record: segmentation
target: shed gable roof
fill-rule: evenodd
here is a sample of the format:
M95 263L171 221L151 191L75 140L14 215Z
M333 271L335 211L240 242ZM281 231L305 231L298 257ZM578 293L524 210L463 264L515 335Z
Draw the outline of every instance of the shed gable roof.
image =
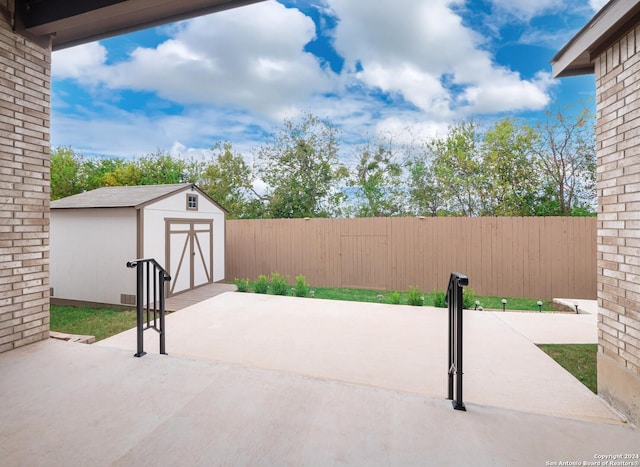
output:
M191 188L191 187L198 188L194 185L189 183L179 184L151 185L131 186L104 187L74 195L51 202L51 209L107 208L126 207L138 208L160 199Z

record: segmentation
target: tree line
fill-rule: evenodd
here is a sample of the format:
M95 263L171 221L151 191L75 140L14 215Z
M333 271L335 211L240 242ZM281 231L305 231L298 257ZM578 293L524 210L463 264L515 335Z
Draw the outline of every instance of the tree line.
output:
M570 216L594 214L596 168L594 119L586 109L575 113L547 112L545 121L535 126L510 118L500 119L484 129L477 121L469 120L456 123L443 135L407 143L396 143L391 136L370 141L352 150L349 162L340 157L340 132L330 122L311 115L285 120L264 143L248 157L236 151L230 142L218 142L205 158L182 158L160 151L136 159L85 157L69 147L56 147L51 154L51 200L57 199L100 187L193 182L229 211L229 218L270 218L406 216Z

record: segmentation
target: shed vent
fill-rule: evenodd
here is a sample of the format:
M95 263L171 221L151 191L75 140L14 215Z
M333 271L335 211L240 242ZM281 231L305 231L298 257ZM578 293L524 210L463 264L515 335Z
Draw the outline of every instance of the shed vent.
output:
M126 305L136 305L136 295L128 294L121 294L121 304Z

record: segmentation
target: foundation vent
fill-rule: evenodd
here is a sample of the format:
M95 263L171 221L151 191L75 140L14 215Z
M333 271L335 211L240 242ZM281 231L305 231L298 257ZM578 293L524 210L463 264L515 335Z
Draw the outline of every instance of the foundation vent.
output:
M121 294L121 298L120 300L122 305L136 305L136 295L128 294Z

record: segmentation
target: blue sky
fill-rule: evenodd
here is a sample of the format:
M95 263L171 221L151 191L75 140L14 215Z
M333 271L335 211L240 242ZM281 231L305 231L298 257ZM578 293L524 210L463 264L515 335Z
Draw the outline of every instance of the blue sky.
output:
M228 141L242 153L251 154L284 119L310 113L329 120L341 130L344 155L355 146L379 137L400 142L413 142L443 134L451 123L470 118L489 123L507 115L535 122L547 107L593 104L594 78L590 76L552 80L549 60L607 1L603 0L269 0L257 4L55 52L52 59L52 146L69 146L86 155L137 157L160 149L184 156L204 154L218 141Z

